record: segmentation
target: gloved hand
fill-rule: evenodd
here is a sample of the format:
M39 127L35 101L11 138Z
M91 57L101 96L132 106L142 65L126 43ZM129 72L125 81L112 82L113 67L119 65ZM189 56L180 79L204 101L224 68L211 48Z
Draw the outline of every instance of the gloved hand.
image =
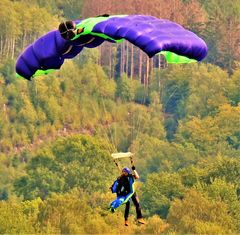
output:
M132 166L132 170L135 170L136 169L135 166Z

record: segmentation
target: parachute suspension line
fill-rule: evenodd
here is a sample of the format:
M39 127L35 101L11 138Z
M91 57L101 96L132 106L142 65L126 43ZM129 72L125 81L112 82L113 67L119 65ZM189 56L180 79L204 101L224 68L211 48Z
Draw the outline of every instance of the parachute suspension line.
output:
M139 118L140 115L137 115L137 119L136 123L134 117L134 113L131 109L130 113L131 117L130 116L131 120L131 144L134 140L135 139L136 141L138 133L138 128ZM134 136L134 130L135 128L137 131L135 137ZM135 152L135 150L132 151ZM136 125L136 128L135 127Z
M116 123L114 123L114 142L116 147L117 145L117 141L116 137L117 135L117 130Z
M106 132L104 130L103 132L105 136L107 140L108 138L108 140L111 144L111 141L110 141L108 136ZM94 110L95 113L97 113L95 104L92 104L92 106ZM112 150L110 146L108 146L109 153L110 152L112 152Z
M133 141L133 133L134 135L133 130L134 126L133 123L134 121L132 116L132 112L130 112L131 117L130 115L131 121L131 144Z
M118 159L118 163L116 159L114 159L114 162L120 172L121 172L122 168L121 168L119 160Z
M31 80L33 88L35 93L36 107L37 109L39 104L38 99L38 94L37 83L35 79L32 79L32 82Z
M132 155L130 158L131 166L134 166L134 163Z
M39 101L38 94L37 81L34 79L32 79L30 83L31 85L32 83L33 90L35 91L32 91L36 94L34 94L35 98L34 97L35 102L35 106L36 112L38 115L39 109ZM38 116L37 114L37 119L39 123L39 115Z
M131 120L132 124L131 142L133 142L134 134L134 129L136 129L135 139L136 141L138 137L140 132L140 129L143 129L144 131L144 128L146 124L147 123L143 123L141 126L141 119L140 110L138 113L136 116L137 116L137 119L135 123L133 116L133 112L131 111L130 111L132 122ZM143 105L145 100L145 92L141 99L140 102L141 105ZM134 153L135 152L139 151L139 146L137 150L134 149ZM133 164L133 160L131 156L131 160L130 158L132 164ZM136 125L136 128L133 127ZM145 87L144 90L145 91Z
M113 146L116 151L117 151L116 142L114 142L114 138L113 138L111 130L109 126L108 125L107 123L107 131L103 131L109 141ZM106 113L107 115L105 103L103 98L101 95L101 98L103 106L105 117L107 116ZM109 136L107 133L108 130ZM109 137L110 134L110 139Z
M145 126L141 126L141 119L140 121L141 117L139 116L141 116L139 112L137 116L136 127L136 131L137 129L135 138L137 141L138 134L139 136L140 129L144 127ZM139 104L143 105L145 98L145 93L141 100L141 103Z
M140 114L138 114L138 117L136 125L136 131L137 129L135 138L137 141L137 139L139 135L141 127L140 129L141 126L140 123L141 123L140 118ZM139 151L139 146L140 148L139 144L138 147L137 151Z
M114 152L115 150L117 153L116 143L114 143L110 127L109 127L107 123L107 130L106 132L104 129L103 132L107 140L112 144L114 148ZM105 104L103 97L101 96L102 103L105 117L107 117L106 107ZM119 171L120 172L121 172L121 168L120 163L121 162L117 161L119 159L114 159L114 162L117 167ZM113 149L111 149L110 145L109 147L109 151L112 152L113 150ZM108 130L109 134L108 136L107 132ZM109 137L109 135L111 136Z
M176 87L171 94L166 102L165 106L167 106L167 105L172 98L173 96L176 92L178 88Z
M140 126L140 114L138 113L137 121L136 126L136 131L137 129L136 136L136 140L139 133L141 124Z

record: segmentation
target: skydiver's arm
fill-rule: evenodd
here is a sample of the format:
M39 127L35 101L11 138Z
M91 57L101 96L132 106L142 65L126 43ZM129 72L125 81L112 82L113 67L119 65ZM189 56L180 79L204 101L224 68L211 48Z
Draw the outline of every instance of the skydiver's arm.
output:
M112 193L116 193L117 192L117 188L119 183L119 178L116 178L118 179L114 181L113 185L109 188L112 192Z
M133 173L133 175L135 179L139 179L140 177L136 170L134 170Z
M140 177L135 168L135 166L132 166L133 174L132 174L135 179L139 179Z

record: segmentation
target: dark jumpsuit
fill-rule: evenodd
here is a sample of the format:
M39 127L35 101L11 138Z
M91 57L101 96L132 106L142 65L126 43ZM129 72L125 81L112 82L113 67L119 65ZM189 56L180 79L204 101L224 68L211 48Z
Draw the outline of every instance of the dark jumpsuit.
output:
M113 183L116 184L117 185L115 193L116 192L118 197L126 196L130 194L132 186L131 183L131 181L133 185L134 179L132 174L127 175L129 176L121 176ZM136 208L137 219L142 218L141 208L139 202L139 200L135 192L134 191L131 197L126 203L125 213L124 216L125 220L127 220L129 215L130 205L130 200L131 198Z

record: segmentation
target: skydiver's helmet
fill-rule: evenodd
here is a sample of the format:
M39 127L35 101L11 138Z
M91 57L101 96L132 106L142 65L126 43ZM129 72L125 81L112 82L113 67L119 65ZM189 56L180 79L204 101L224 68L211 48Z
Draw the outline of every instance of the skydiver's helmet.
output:
M74 21L68 21L60 23L59 28L58 28L61 35L65 40L69 40L73 39L76 35L77 34L76 25Z
M127 167L124 167L122 170L122 172L127 172L125 173L131 174L131 170Z

